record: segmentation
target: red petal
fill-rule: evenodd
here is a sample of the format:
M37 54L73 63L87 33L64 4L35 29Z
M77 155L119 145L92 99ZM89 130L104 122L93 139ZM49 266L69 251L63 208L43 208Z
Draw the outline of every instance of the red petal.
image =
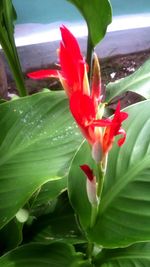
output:
M59 73L61 73L60 71L56 70L52 70L48 69L50 70L41 70L33 72L27 74L28 77L34 79L40 79L53 77L55 78L59 78Z
M81 86L81 85L79 73L79 68L76 60L73 55L73 53L70 54L69 51L65 48L63 44L61 42L60 47L60 61L61 69L66 80L69 88L70 88L70 94L78 88L79 91Z
M70 31L63 25L64 26L60 27L60 31L61 31L62 38L64 45L70 53L71 54L73 54L77 61L78 60L82 60L83 58L80 51L80 48L76 39Z
M84 95L80 92L76 92L74 93L73 93L71 98L70 101L70 109L72 113L72 114L77 122L80 126L84 126L85 127L92 123L96 116L96 112L95 105L91 97L86 95Z
M114 117L112 120L112 122L110 130L110 138L111 140L114 136L118 135L119 130L121 127L123 121L128 118L128 114L125 112L121 112L120 109L120 101L119 101L115 112Z
M84 72L86 70L85 66L86 64L84 58L82 57L80 49L78 43L76 39L68 29L64 26L60 28L62 36L62 41L60 44L60 54L59 52L60 59L60 63L63 74L67 82L69 90L68 95L70 95L70 97L73 92L77 91L81 91L83 90L83 86Z
M112 124L112 120L110 119L103 119L99 120L93 120L93 121L92 125L96 127L105 127L113 125Z
M125 112L121 112L120 109L120 103L119 101L114 115L114 117L110 125L111 126L106 127L103 138L103 141L104 153L107 153L111 148L113 144L115 136L120 135L120 134L124 136L118 140L118 145L121 146L122 146L125 141L126 137L126 132L121 128L122 120L123 122L126 118L127 120L128 114Z
M125 141L126 137L126 133L124 129L120 129L118 132L118 135L120 135L120 134L124 136L120 138L117 143L118 143L118 146L122 146Z
M120 115L120 109L121 105L119 100L118 102L115 113L116 117L119 115Z
M92 144L95 140L95 136L94 134L95 130L92 124L93 119L95 119L96 115L96 110L95 105L91 97L86 95L84 95L80 92L77 92L73 93L70 99L70 109L72 114L78 125L79 126L82 133L89 143Z
M83 164L85 165L81 165L80 167L85 174L89 180L89 181L93 181L94 178L93 171L87 164Z
M123 121L127 119L128 117L128 113L124 112L121 112L121 121Z
M121 112L120 107L120 101L119 101L117 106L116 109L114 116L114 117L113 121L117 122L121 122L120 123L126 119L128 118L128 113L124 112Z

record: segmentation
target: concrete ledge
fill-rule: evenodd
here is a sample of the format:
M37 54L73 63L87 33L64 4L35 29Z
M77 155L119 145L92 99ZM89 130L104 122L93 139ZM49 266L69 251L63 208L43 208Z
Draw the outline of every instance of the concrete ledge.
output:
M100 58L104 58L109 57L143 51L149 49L150 49L150 27L135 29L108 32L103 40L96 48L96 52ZM22 66L23 72L40 68L45 68L49 65L57 62L57 55L56 51L59 46L59 41L53 41L53 42L30 45L19 47L17 48ZM82 51L85 55L86 47L86 37L78 38ZM10 73L9 69L7 65L7 71L9 75Z
M97 46L96 51L98 54L98 56L102 58L115 56L118 55L134 53L150 49L150 27L145 27L147 28L142 28L126 30L119 31L113 32L108 33L102 42Z

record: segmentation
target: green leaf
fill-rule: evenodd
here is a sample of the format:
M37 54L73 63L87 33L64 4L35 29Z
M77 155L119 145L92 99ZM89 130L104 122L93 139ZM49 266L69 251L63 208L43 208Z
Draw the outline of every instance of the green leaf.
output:
M129 114L129 118L123 124L127 134L127 139L124 145L120 148L116 145L113 146L108 159L108 166L105 179L104 190L102 195L102 199L100 204L98 217L96 223L93 228L89 233L91 240L108 248L128 246L133 243L141 241L146 241L150 240L150 229L149 225L150 219L150 133L150 121L149 117L150 111L150 101L148 100L131 106L125 109Z
M21 99L11 101L0 105L0 127L1 131L0 138L0 181L1 185L0 190L0 227L6 224L27 201L35 191L45 183L52 180L57 180L67 175L71 160L82 139L74 121L73 121L68 109L68 104L63 92L52 92L48 93L41 93Z
M74 5L75 5L82 15L86 21L88 28L89 33L92 45L93 45L94 48L103 38L106 32L107 28L107 26L111 23L112 19L112 14L111 5L109 0L81 0L67 0L70 2Z
M4 228L0 230L0 253L5 252L12 249L16 247L21 243L22 239L22 225L15 219L14 219L10 221Z
M25 236L27 237L28 235L28 242L31 241L46 243L50 243L56 241L62 241L68 243L74 244L85 243L86 241L79 229L77 223L72 207L70 205L68 198L64 192L58 199L54 204L53 201L51 206L50 204L49 212L46 214L37 218L36 219L30 227L26 229Z
M47 245L39 244L32 244L23 246L19 248L8 253L2 257L0 259L0 266L7 267L19 266L20 267L60 267L64 266L65 267L82 267L80 266L86 267L91 266L88 262L83 260L83 255L75 252L74 248L70 245L63 243L54 243L52 244Z
M53 180L48 182L42 186L38 194L34 198L36 199L32 200L35 202L32 205L32 206L34 209L39 207L44 204L50 201L55 198L64 191L67 187L67 177L65 176L58 180Z
M14 30L14 20L16 20L17 16L14 6L13 7L12 2L11 0L7 0L7 2L3 0L1 0L1 12L3 19L3 28L4 26L6 30L7 29L8 38L9 38L11 43L12 40L11 39L13 38Z
M97 219L94 227L90 230L89 225L90 227L91 208L87 198L85 179L86 179L81 171L79 166L83 164L88 164L91 168L96 170L91 158L91 152L88 144L86 143L79 149L72 162L69 175L69 194L71 203L75 211L79 217L83 228L86 230L88 237L91 241L108 248L111 248L130 245L131 243L150 240L150 229L149 225L150 217L150 196L149 192L150 184L150 134L150 122L149 118L150 110L150 101L148 100L126 108L126 110L129 114L129 118L123 124L127 134L127 139L124 145L119 148L115 143L110 153L108 160L108 167L105 179L104 189Z
M14 21L17 17L16 12L11 0L0 0L0 43L4 51L5 55L6 56L12 72L14 80L15 80L17 88L18 91L20 96L24 96L27 95L26 89L25 87L24 80L18 55L17 50L15 45L14 34Z
M4 99L0 98L0 104L5 103L7 101Z
M121 249L105 250L102 251L97 257L95 261L95 267L120 267L134 267L132 266L141 267L149 267L150 265L150 243L138 243L140 244L133 245L129 247Z
M72 162L68 178L68 190L70 201L75 211L79 217L80 221L81 224L84 229L86 229L90 226L91 216L91 205L88 199L86 189L86 178L83 172L80 168L80 165L86 164L93 168L94 164L94 162L90 156L91 154L90 146L85 141L83 144L77 152Z
M54 217L55 214L46 215L38 218L40 220L36 222L38 223L33 224L33 228L36 233L34 232L35 235L33 241L38 242L46 243L50 243L55 240L56 241L61 241L72 244L76 244L85 243L86 241L81 234L76 224L75 216L72 212L72 214L67 213L69 214L61 214ZM40 221L41 220L44 220L44 224Z
M128 91L131 91L139 94L145 98L145 99L149 99L150 97L150 60L147 60L139 69L132 74L128 76L125 78L123 78L107 85L106 98L106 102L110 102L113 98Z

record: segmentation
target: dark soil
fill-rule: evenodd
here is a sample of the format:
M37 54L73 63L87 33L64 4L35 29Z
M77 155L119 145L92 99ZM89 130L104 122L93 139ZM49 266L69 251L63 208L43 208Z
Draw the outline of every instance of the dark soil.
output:
M101 69L102 81L103 91L104 91L107 84L107 83L116 81L116 80L127 76L131 74L138 68L147 60L150 58L150 50L126 55L119 55L114 57L103 59L101 61ZM56 80L52 79L38 80L33 80L26 78L25 79L26 87L27 87L30 94L40 91L44 88L48 88L51 90L59 90L61 87L60 83ZM139 99L138 95L134 94L133 95L129 93L129 94L130 95L126 94L126 100L128 103L128 98L130 98L130 102L135 102L139 101ZM13 81L9 81L8 84L9 88L9 92L13 93L13 92L17 91L15 89L15 85ZM57 68L54 64L50 66L47 66L47 68Z
M101 62L101 69L102 81L103 91L105 92L106 85L110 82L113 82L117 80L125 77L132 74L133 73L144 63L149 59L150 59L150 50L146 50L138 53L136 53L125 55L120 55L107 59L103 59ZM137 94L132 92L128 92L121 96L120 101L121 99L122 108L124 107L140 101L144 99L143 98ZM114 106L112 102L111 107L112 108L114 109L116 105L116 101L114 99ZM118 100L117 97L116 100Z
M103 84L107 84L109 82L114 82L114 81L127 76L131 74L138 68L147 60L150 59L150 50L126 55L120 55L113 57L112 57L109 59L105 59L101 60L101 69Z

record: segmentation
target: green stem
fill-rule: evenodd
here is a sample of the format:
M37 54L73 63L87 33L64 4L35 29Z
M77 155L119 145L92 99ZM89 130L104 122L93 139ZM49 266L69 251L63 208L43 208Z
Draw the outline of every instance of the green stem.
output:
M89 32L88 33L87 48L87 54L86 61L89 67L89 70L88 75L89 81L90 83L92 72L92 64L93 52L94 48L93 50L93 45L91 40Z
M92 258L92 256L94 245L93 243L88 243L87 252L86 254L88 259L91 260Z
M107 165L107 161L108 155L106 155L103 159L100 164L97 164L98 174L98 182L97 195L99 199L99 203L100 201L100 200L103 188L104 181Z
M11 70L13 74L14 79L16 84L17 90L19 94L20 97L26 96L27 94L26 88L24 82L24 80L20 65L17 59L15 58L14 57L15 65L13 63L10 59L9 60L7 56L8 61L11 68Z
M0 21L0 42L6 56L12 72L16 85L19 95L20 96L22 97L27 95L27 92L25 87L24 80L20 63L16 47L13 32L13 25L11 13L12 4L11 1L3 1L4 15L4 20L5 22L3 26L3 21Z
M18 92L20 97L26 96L27 94L24 82L23 75L21 70L21 66L20 65L19 60L16 56L14 52L15 51L10 51L10 47L9 49L6 45L5 47L5 42L2 41L2 38L1 40L1 44L4 51L5 55L7 59L13 75L13 77L15 81L17 89Z
M94 225L96 220L98 209L98 203L94 205L92 205L91 216L91 220L90 227L91 229Z

